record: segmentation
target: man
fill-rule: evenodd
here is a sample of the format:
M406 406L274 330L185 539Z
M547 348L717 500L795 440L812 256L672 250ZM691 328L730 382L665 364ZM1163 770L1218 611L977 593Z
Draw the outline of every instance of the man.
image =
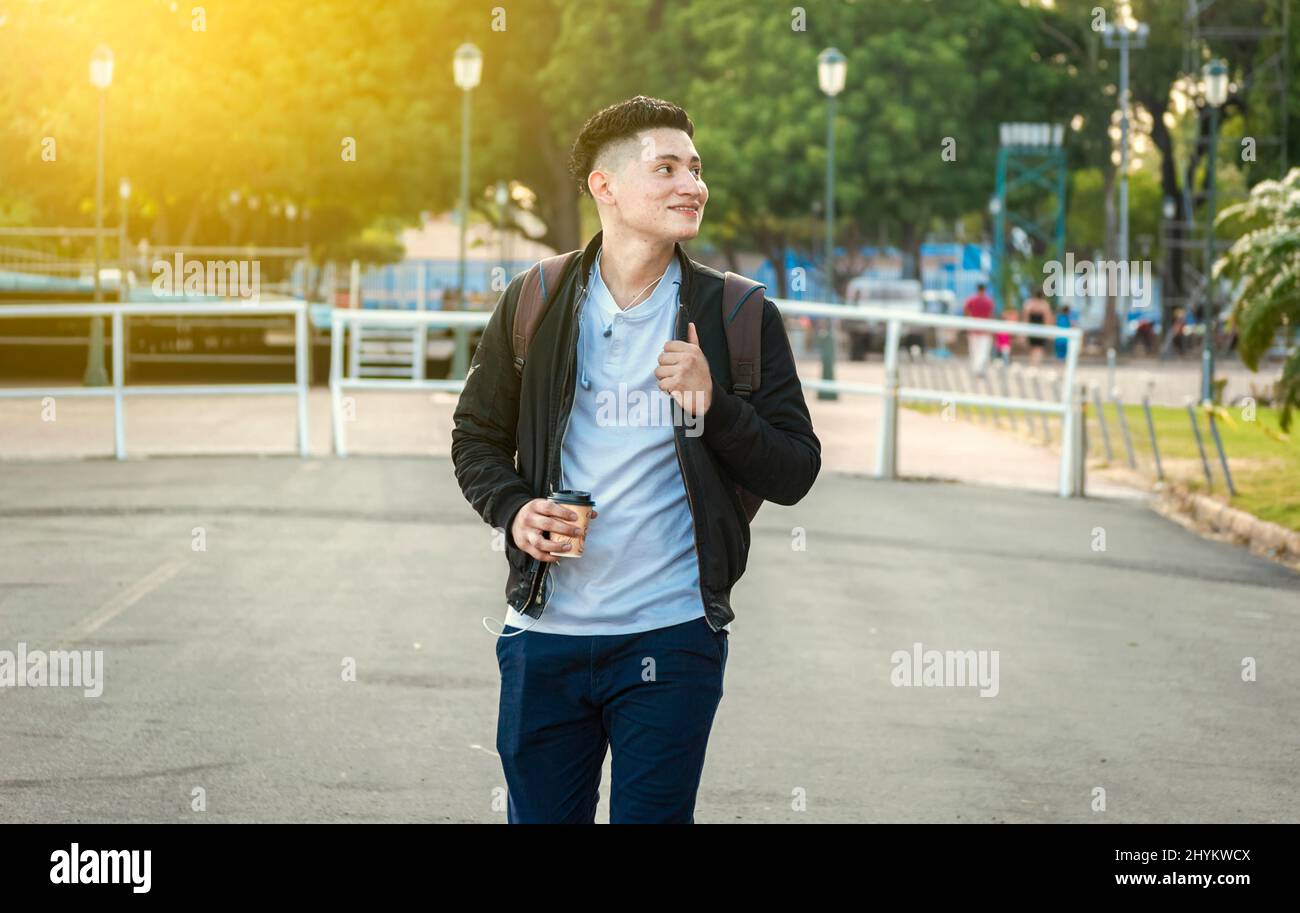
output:
M511 282L488 322L453 418L452 457L461 491L484 520L506 532L508 616L497 646L501 683L497 744L508 786L509 822L593 822L605 749L612 749L611 822L691 822L709 734L722 689L732 611L729 592L745 570L750 534L736 485L777 504L794 505L809 491L820 468L820 453L779 311L769 299L762 300L760 383L748 399L732 392L721 303L723 275L688 258L679 243L697 237L708 193L687 112L666 101L639 96L594 114L572 146L571 171L598 210L602 228L560 281L530 344L520 378L512 362L512 328L523 276ZM597 508L584 537L575 513L545 497L560 488L590 492ZM548 537L555 532L583 537L582 557L563 559L570 545ZM675 417L668 423L645 420L664 411ZM624 408L635 401L652 404L649 409Z
M977 330L968 330L967 334L971 368L976 375L983 376L988 363L992 344L992 337L987 331ZM985 283L979 283L976 294L968 298L964 305L963 312L965 316L986 319L991 318L993 313L993 302L985 293Z

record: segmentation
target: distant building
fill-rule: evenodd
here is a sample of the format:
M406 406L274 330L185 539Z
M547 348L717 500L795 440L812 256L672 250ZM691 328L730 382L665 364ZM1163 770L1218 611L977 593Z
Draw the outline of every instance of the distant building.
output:
M407 229L399 236L407 254L402 262L365 270L362 280L362 299L364 307L442 309L444 300L455 301L459 269L459 228L452 213L426 219L422 227ZM512 278L540 259L556 253L550 247L521 236L515 231L499 232L493 224L471 221L467 235L466 258L466 289L473 307L491 307Z

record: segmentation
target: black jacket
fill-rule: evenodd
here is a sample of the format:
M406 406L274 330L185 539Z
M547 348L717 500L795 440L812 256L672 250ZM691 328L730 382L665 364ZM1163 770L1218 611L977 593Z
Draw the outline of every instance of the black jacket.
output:
M780 313L770 298L763 301L760 385L748 401L730 392L730 368L721 311L723 274L688 258L678 244L674 247L682 270L675 338L686 340L688 322L694 322L713 380L712 401L697 434L687 435L682 424L675 424L676 445L694 523L703 607L709 626L716 631L734 618L729 592L745 570L750 540L749 525L734 486L737 482L753 493L779 504L794 505L809 491L820 469L820 442L815 436ZM530 557L515 544L510 531L516 512L529 500L547 496L560 485L560 430L566 426L576 384L577 303L602 239L598 232L584 251L579 268L566 272L530 344L521 379L512 364L512 329L523 273L511 282L492 313L473 358L454 416L451 452L456 478L467 500L486 522L504 531L509 570L505 597L514 609L535 618L543 614L542 581L549 564Z

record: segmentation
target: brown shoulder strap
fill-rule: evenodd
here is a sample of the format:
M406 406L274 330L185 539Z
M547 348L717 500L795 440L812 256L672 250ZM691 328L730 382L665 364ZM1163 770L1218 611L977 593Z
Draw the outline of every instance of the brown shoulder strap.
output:
M754 294L766 286L739 274L729 271L725 273L722 301L723 318L731 364L732 392L746 399L760 386L761 342L761 327L764 297L761 293Z
M553 292L559 287L563 276L570 263L583 252L579 250L544 258L528 270L524 277L514 317L512 338L513 362L517 374L522 375L529 345L545 313Z

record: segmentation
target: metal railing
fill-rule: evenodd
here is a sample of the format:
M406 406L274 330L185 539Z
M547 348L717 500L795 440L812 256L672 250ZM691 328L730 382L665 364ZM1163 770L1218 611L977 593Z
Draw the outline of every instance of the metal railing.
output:
M915 312L900 313L896 308L867 305L838 305L778 299L774 301L784 314L886 324L884 384L865 384L802 378L805 388L882 397L884 402L877 446L877 478L893 479L897 476L898 402L903 401L933 402L1061 416L1062 440L1058 493L1063 497L1083 495L1082 404L1074 381L1082 337L1081 329ZM1064 376L1055 401L900 384L898 357L902 326L922 326L1067 340ZM417 339L432 325L457 329L458 362L467 364L468 329L485 326L491 314L484 312L426 312L335 309L332 320L330 381L332 402L334 452L342 457L347 455L343 391L347 389L429 390L460 391L464 379L428 380L420 378L369 378L357 376L357 362L349 358L351 369L345 374L344 329L372 327L390 331L405 328Z
M209 303L169 304L56 304L0 306L0 318L41 317L111 317L112 371L109 386L13 387L0 389L0 398L7 399L61 396L112 397L114 404L114 447L117 460L125 459L124 398L128 396L260 394L295 394L297 398L297 443L299 456L309 456L308 419L309 340L306 301L293 301L270 304ZM272 316L288 314L294 317L295 349L295 381L291 383L125 385L124 321L127 316L183 316L206 315Z
M412 311L336 308L331 313L331 350L329 379L331 399L333 452L340 457L347 457L346 423L349 419L344 400L344 390L417 390L460 391L464 384L463 378L429 379L424 377L427 332L430 327L447 327L453 329L457 352L452 374L465 372L457 366L468 363L469 332L486 325L491 313L480 311ZM385 339L392 340L406 330L411 336L409 377L364 377L364 361L360 353L362 338L366 329L382 331ZM345 337L350 331L349 358L344 357Z
M783 314L886 324L884 356L885 373L884 384L863 384L802 378L805 388L881 397L883 402L877 445L877 478L888 479L897 478L898 403L905 400L1060 415L1062 420L1062 440L1058 492L1062 497L1082 495L1081 407L1074 380L1082 338L1081 329L915 312L901 313L895 308L865 305L839 305L775 299ZM903 326L920 326L1067 340L1063 383L1057 400L1053 401L940 388L902 385L899 378L899 349Z

